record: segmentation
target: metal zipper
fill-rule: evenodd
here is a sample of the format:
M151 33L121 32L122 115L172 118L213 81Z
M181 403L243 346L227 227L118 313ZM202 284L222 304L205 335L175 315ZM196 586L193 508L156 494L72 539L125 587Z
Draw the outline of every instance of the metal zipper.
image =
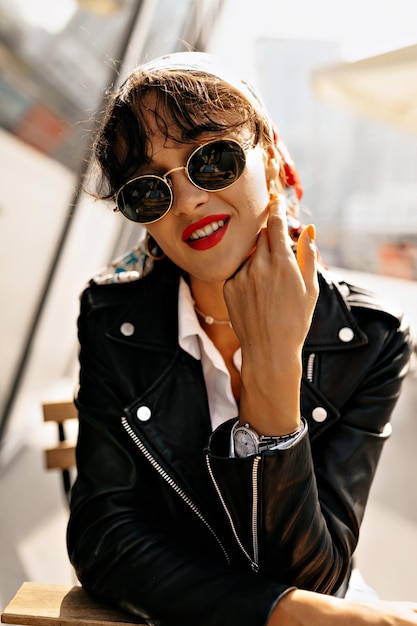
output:
M261 459L260 456L256 456L254 460L252 471L252 486L253 496L252 519L252 531L253 545L254 561L256 565L257 570L259 570L259 552L258 529L258 466Z
M191 499L184 491L164 469L152 455L137 435L129 424L125 416L122 416L121 421L124 428L129 436L152 466L158 473L191 509L204 524L216 541L221 549L227 561L228 565L230 565L230 559L226 550L216 533L205 518L203 514Z
M237 531L232 518L216 480L210 464L210 460L208 454L206 454L206 461L209 473L219 498L229 521L233 534L238 545L250 563L251 569L255 572L259 572L259 556L257 532L257 481L256 479L258 466L261 456L255 456L252 472L253 496L252 519L252 535L254 555L253 559L244 546L238 535Z
M308 358L306 370L306 376L307 380L311 383L313 383L314 373L314 366L316 355L315 353L311 353Z

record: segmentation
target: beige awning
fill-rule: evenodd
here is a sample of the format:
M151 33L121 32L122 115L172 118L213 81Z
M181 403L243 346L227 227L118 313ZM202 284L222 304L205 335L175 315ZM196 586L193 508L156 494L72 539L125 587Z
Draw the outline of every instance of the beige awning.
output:
M314 71L312 76L313 88L317 95L331 102L349 106L357 112L383 121L391 123L417 134L417 44L354 62L328 66Z

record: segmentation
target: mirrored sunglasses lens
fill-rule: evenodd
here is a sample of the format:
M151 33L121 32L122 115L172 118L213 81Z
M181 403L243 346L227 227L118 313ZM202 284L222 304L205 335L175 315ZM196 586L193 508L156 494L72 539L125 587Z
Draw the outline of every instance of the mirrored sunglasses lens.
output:
M191 158L188 165L188 173L191 179L197 186L210 191L214 191L224 189L236 182L241 175L244 169L246 160L244 152L240 145L233 141L221 140L213 142L201 147Z
M117 197L117 206L124 216L133 221L140 223L150 223L159 219L169 210L171 203L171 192L167 183L163 180L154 176L144 176L133 180L126 184L120 191Z

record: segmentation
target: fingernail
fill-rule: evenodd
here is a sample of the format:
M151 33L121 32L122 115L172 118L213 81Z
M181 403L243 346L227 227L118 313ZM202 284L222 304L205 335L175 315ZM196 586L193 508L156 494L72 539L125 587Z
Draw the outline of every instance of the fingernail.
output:
M274 180L270 180L272 181L269 181L269 190L268 188L269 193L270 201L273 201L278 199L278 195L276 191L276 188Z
M312 241L315 241L316 235L316 229L314 224L310 224L307 228L307 232L309 236Z

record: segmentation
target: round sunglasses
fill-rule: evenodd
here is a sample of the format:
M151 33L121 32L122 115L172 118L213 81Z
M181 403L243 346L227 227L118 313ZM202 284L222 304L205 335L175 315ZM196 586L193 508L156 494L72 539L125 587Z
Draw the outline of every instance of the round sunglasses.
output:
M170 209L173 203L173 195L172 184L167 178L171 173L184 169L187 176L191 183L198 188L205 191L214 192L227 189L235 183L243 173L246 162L245 153L242 146L236 141L232 139L223 139L208 142L194 150L188 159L186 165L171 169L161 176L153 175L142 175L132 179L120 188L115 197L116 208L128 219L141 224L149 224L157 221L164 217Z

